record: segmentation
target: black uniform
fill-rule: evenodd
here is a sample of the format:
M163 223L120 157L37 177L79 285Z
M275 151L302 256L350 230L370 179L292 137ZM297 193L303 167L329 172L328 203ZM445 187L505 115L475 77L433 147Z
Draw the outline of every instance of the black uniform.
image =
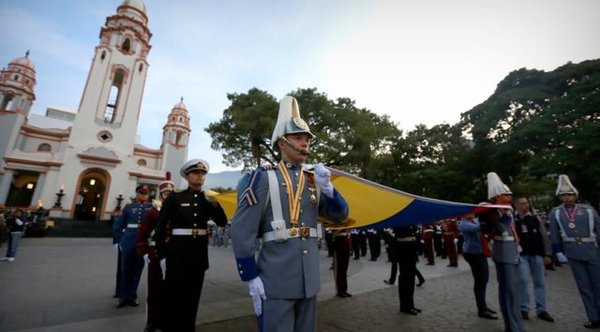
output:
M416 270L416 264L418 259L416 238L415 237L415 232L413 227L400 227L394 229L396 256L398 260L400 274L398 280L398 288L400 304L400 311L405 313L416 314L419 309L415 309L413 297L415 284Z
M155 230L156 248L159 259L166 258L166 273L167 305L168 310L166 331L195 331L196 314L203 284L205 271L209 268L208 255L208 239L206 233L208 219L213 220L218 226L226 226L227 218L221 206L215 201L210 201L204 196L204 192L187 189L187 190L173 193L164 201L157 221L157 225Z

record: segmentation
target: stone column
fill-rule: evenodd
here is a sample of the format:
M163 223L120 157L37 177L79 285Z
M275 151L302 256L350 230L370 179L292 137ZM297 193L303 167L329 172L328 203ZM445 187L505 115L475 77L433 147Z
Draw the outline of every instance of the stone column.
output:
M12 180L14 175L14 171L10 170L5 170L5 172L2 177L0 181L0 204L6 204L6 200L7 200Z
M30 206L36 206L37 208L37 201L39 200L41 193L42 189L44 185L46 174L44 173L40 173L38 177L38 178L34 192L32 196L32 199L30 203Z

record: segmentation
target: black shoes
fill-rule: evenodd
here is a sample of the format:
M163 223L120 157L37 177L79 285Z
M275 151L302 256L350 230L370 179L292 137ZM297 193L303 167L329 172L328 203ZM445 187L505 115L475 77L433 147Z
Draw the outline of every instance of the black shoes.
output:
M394 282L389 280L384 280L383 282L389 285L394 285Z
M478 316L482 318L494 320L497 320L498 318L497 316L492 313L488 311L484 311L486 312L482 312L478 313Z
M523 320L528 320L529 318L528 312L526 311L521 311L521 315Z
M590 329L600 328L600 321L591 321L584 324L584 327Z
M490 313L495 315L496 313L497 315L497 312L489 308L487 308L486 311Z
M545 311L543 311L537 314L537 316L538 318L548 322L554 322L554 318L547 312Z
M352 296L352 295L348 293L339 293L335 295L338 297L343 298L353 297Z
M136 307L140 306L139 305L137 301L133 300L121 300L117 306L115 307L118 308L123 308L127 306Z
M417 315L423 311L420 309L415 308L411 308L411 309L402 310L401 308L400 312L412 315Z
M458 267L458 264L448 264L447 267Z

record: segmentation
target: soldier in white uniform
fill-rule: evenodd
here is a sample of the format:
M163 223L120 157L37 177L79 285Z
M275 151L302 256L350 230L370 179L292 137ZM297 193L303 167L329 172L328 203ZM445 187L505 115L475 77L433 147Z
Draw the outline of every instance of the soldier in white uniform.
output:
M568 261L572 271L589 321L583 325L587 328L600 328L600 253L599 244L600 218L597 212L589 205L576 203L578 192L571 182L567 175L560 175L556 192L563 204L551 210L549 215L550 221L551 240L556 257L563 263ZM563 254L560 245L561 239L564 250Z
M330 171L321 164L315 165L314 175L304 170L303 165L309 153L310 140L313 136L307 125L300 117L298 104L294 98L288 96L280 101L279 115L272 138L272 144L281 150L281 161L274 167L259 167L252 173L241 179L238 185L238 206L232 222L230 233L240 277L248 283L250 294L258 320L259 330L272 332L281 331L316 331L316 295L320 290L319 257L317 233L317 216L321 216L334 223L343 222L348 216L348 207L346 202L330 183ZM258 250L257 239L263 240Z

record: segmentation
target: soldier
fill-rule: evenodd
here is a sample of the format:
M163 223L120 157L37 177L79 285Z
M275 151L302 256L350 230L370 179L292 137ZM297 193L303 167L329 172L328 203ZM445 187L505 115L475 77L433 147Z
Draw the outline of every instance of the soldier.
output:
M121 252L121 271L119 291L118 290L119 302L116 308L122 308L126 306L131 306L136 307L139 305L137 301L137 290L143 269L144 265L143 258L136 253L136 247L137 243L136 236L139 225L146 216L147 212L152 208L152 204L148 201L149 195L149 189L147 185L143 184L139 184L136 188L136 198L124 207L121 214L113 225L113 234Z
M424 252L427 259L426 265L435 265L433 245L434 230L435 226L431 223L427 224L423 224L423 230Z
M549 214L552 246L560 262L564 262L568 259L569 265L573 273L589 321L583 325L587 328L600 328L600 251L599 247L600 237L600 218L598 214L589 204L577 204L578 192L571 182L567 175L559 175L556 194L562 202L560 206L553 208ZM560 250L560 242L562 238L564 253Z
M352 246L352 251L354 255L354 260L359 260L360 258L360 231L357 229L351 229L350 231Z
M143 256L148 265L147 278L147 311L146 326L144 332L150 332L163 328L165 319L166 311L165 303L166 297L162 271L160 266L160 262L156 253L155 242L153 237L153 233L162 203L175 189L175 184L171 181L171 175L168 171L166 175L166 181L159 183L159 198L153 201L153 208L149 210L145 218L140 225L137 235L137 251L138 255Z
M413 315L416 315L422 311L414 306L414 293L416 273L416 265L418 258L417 247L414 226L408 227L399 227L394 229L394 237L396 241L396 256L398 261L400 274L398 280L398 290L400 306L400 312Z
M336 296L343 298L351 297L352 295L347 292L348 287L347 278L347 270L348 270L350 254L352 250L351 238L348 230L338 230L334 232L334 256L333 260L334 268L334 275L336 286Z
M377 261L378 257L380 256L381 250L381 246L380 235L378 231L378 230L371 228L366 231L368 240L370 254L371 256L370 261Z
M174 192L166 198L162 205L155 228L156 249L165 278L165 283L167 294L167 316L164 331L175 332L195 331L195 325L198 306L204 280L205 271L209 268L207 227L209 218L219 226L226 226L227 218L223 209L218 202L206 197L202 189L209 166L206 161L199 159L194 159L185 163L180 169L180 173L187 181L189 186L186 190Z
M458 229L456 219L445 219L442 224L444 249L448 257L449 261L448 267L458 267L458 260L457 251L455 243L455 239L457 238Z
M520 312L520 304L522 295L519 266L519 240L515 228L511 204L512 198L512 191L504 184L496 173L490 171L487 175L488 185L488 197L495 205L507 205L507 209L492 209L488 212L480 214L481 227L491 234L493 240L492 255L496 268L498 287L499 303L506 331L518 332L523 330L522 325L522 318Z
M316 331L316 317L317 295L320 290L317 215L321 216L333 223L340 223L346 219L348 214L347 203L330 182L330 171L321 164L315 164L314 175L303 170L303 165L309 153L310 141L313 136L305 122L300 117L298 105L294 98L287 96L280 101L279 116L270 142L281 151L281 161L271 169L267 167L259 167L253 172L240 180L238 187L238 204L231 228L231 238L238 269L242 280L247 282L261 331ZM256 260L255 255L257 250L256 239L263 240Z

